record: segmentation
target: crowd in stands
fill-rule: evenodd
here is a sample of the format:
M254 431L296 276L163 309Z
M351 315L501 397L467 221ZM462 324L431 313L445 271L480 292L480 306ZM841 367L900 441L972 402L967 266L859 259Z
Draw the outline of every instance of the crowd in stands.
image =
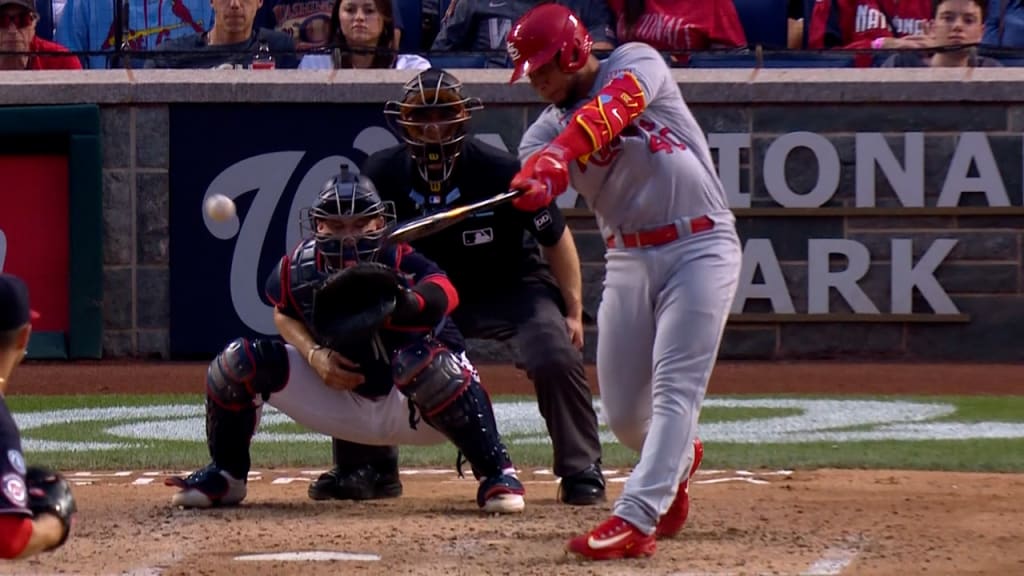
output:
M159 0L0 0L0 70L32 69L175 68L394 68L401 69L510 67L504 44L512 23L540 0ZM624 42L643 41L662 51L674 67L856 67L995 66L1024 64L1024 0L556 0L574 10L591 32L598 55Z

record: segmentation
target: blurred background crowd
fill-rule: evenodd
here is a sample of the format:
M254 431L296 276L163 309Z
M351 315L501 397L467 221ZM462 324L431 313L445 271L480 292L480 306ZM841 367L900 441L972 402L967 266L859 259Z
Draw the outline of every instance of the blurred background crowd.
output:
M175 68L396 68L400 69L509 67L504 41L513 22L539 0L0 0L0 70L32 69ZM593 35L597 55L627 41L645 42L662 51L670 65L683 67L895 67L1024 65L1024 4L1024 0L558 0L578 13Z

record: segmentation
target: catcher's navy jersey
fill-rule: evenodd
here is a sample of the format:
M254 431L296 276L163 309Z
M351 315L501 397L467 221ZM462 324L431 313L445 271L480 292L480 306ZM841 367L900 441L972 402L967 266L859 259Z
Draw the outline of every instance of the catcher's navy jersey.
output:
M516 289L520 280L528 276L540 276L555 284L550 272L538 253L537 244L553 246L560 240L566 227L563 214L553 201L549 206L530 214L517 210L509 203L490 211L480 212L445 230L413 242L413 247L441 267L458 290L460 299L467 303L490 298L497 292ZM483 200L508 191L511 180L521 166L516 156L473 138L466 138L447 189L432 195L420 176L406 146L399 145L376 152L365 161L361 173L372 180L384 200L394 202L398 220L402 222L430 213Z
M317 341L323 344L323 340L312 326L313 289L320 284L331 274L325 270L314 238L303 242L288 255L284 256L266 282L266 295L281 312L303 322ZM465 350L464 338L447 316L439 325L416 330L408 327L380 330L381 342L389 355L423 337L433 334L453 352L460 353ZM371 342L367 342L364 350L337 350L343 355L359 364L367 381L355 391L368 396L386 394L392 384L390 357L380 358ZM376 261L398 270L409 288L429 277L444 274L436 264L407 245L391 246L380 254Z
M29 516L33 514L27 509L27 491L25 481L26 468L21 447L20 435L4 399L0 396L0 514L16 514Z

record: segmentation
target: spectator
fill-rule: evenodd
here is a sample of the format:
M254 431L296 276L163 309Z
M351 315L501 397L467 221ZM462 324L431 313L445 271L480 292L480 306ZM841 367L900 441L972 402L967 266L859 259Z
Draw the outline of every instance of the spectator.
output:
M906 52L894 54L883 63L881 67L999 67L1003 64L992 58L978 57L972 45L978 44L982 39L985 5L985 0L936 0L934 17L928 31L933 48L946 48L930 54L922 54L918 52ZM948 47L960 47L952 49Z
M983 39L983 44L988 46L1011 47L1024 47L1024 0L988 0L987 14Z
M265 0L256 17L255 26L281 31L291 35L298 51L307 51L328 46L331 29L332 0ZM400 12L398 8L399 2L408 0L391 0L395 27L394 48L398 49L401 33L404 28Z
M803 44L805 20L805 0L790 0L788 5L787 14L787 48L798 50L803 48Z
M393 3L389 0L336 0L331 11L328 45L333 47L331 54L308 54L303 57L299 67L303 69L362 68L428 69L431 64L421 56L406 54L396 54L394 38L396 31L394 20Z
M164 43L158 48L158 52L165 52L169 54L158 54L146 63L146 68L250 68L257 53L265 48L274 59L274 68L297 68L298 62L292 38L285 33L266 29L254 29L253 24L261 0L212 0L216 15L213 28L209 32L181 37Z
M441 29L434 41L432 51L490 52L485 67L511 67L506 50L506 38L511 30L512 23L541 1L532 0L506 0L501 2L485 0L453 0L441 24ZM599 0L560 0L554 3L565 5L577 14L590 31L594 43L593 50L610 50L614 48L614 37L611 14L606 3Z
M815 3L808 28L808 49L834 48L855 49L921 49L930 47L930 38L925 32L925 27L932 15L933 0L821 0Z
M124 0L127 16L120 39L127 51L139 52L153 51L165 41L190 34L202 34L213 20L213 8L211 0L167 0L157 3ZM57 42L69 48L72 52L103 51L112 53L83 57L83 66L94 69L120 66L120 63L110 57L117 48L117 21L114 17L115 0L67 0L57 28ZM135 58L130 61L132 66L141 67L145 61L140 58Z
M615 35L619 44L634 41L643 42L661 51L686 51L746 47L747 41L743 28L732 0L607 0L615 19Z
M0 54L0 70L36 70L59 69L81 69L81 64L65 47L36 36L36 27L39 17L33 0L0 0L0 52L12 52L16 54ZM55 52L68 53L66 55L37 54Z

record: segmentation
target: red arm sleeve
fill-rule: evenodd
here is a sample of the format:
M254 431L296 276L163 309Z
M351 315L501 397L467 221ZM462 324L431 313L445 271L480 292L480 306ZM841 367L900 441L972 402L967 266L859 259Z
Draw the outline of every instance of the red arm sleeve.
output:
M27 546L33 532L33 523L30 517L11 514L1 514L0 519L0 558L9 559L17 558Z
M593 99L583 105L573 116L566 128L552 143L567 150L573 159L581 157L585 163L590 154L604 147L631 122L641 115L647 105L647 100L640 82L632 72L623 72L606 85Z

